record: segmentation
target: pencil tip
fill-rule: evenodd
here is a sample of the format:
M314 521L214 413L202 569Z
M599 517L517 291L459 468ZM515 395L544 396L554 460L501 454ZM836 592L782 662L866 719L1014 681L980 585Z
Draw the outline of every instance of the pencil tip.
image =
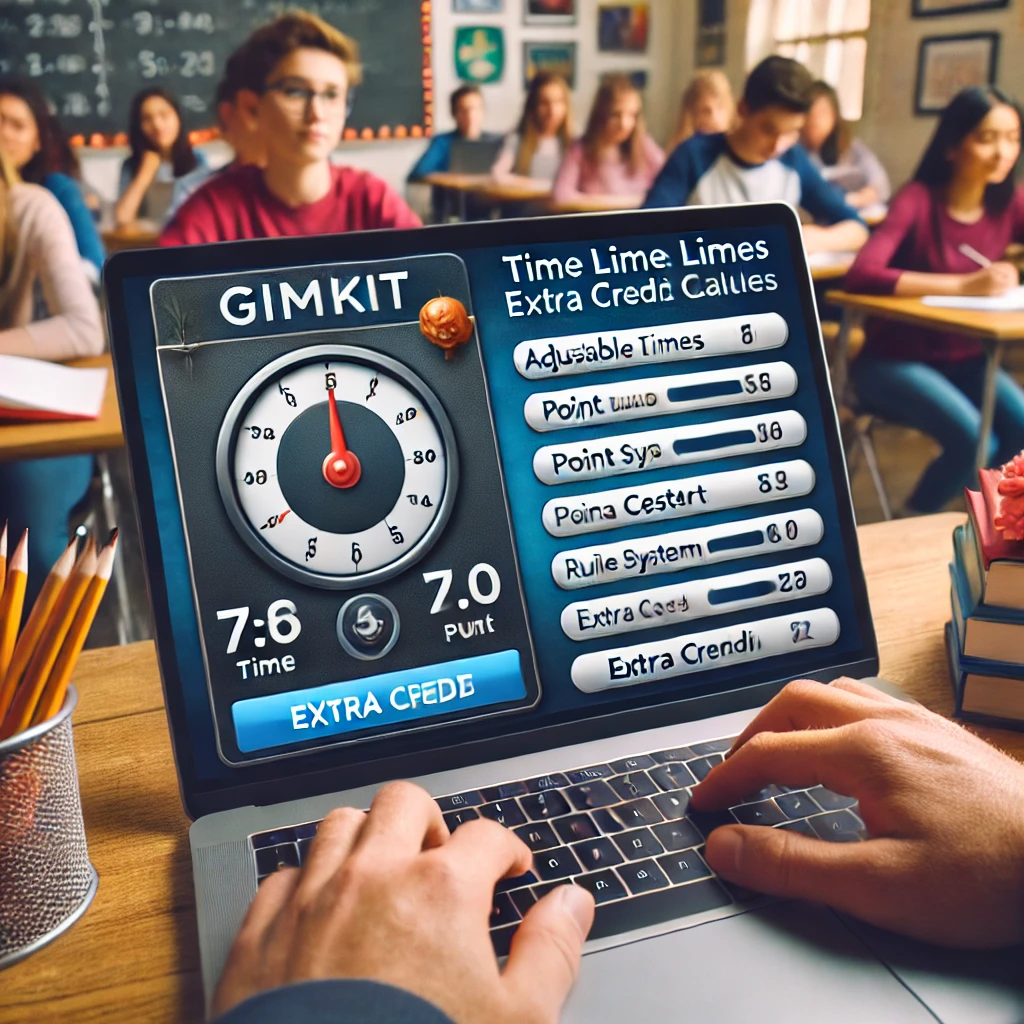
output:
M108 538L107 544L110 545L114 544L119 534L119 527L114 527L111 531Z
M28 561L27 556L28 530L24 530L12 556L9 567L11 571L27 572Z
M7 542L8 524L5 520L2 531L0 531L0 557L6 557L7 551Z

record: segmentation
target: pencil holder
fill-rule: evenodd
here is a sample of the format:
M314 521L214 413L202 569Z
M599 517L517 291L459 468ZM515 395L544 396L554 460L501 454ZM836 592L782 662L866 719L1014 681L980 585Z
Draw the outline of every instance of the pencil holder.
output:
M70 719L78 698L74 686L69 686L62 708L54 718L0 742L0 969L13 964L56 938L84 913L95 893L99 879L88 857Z

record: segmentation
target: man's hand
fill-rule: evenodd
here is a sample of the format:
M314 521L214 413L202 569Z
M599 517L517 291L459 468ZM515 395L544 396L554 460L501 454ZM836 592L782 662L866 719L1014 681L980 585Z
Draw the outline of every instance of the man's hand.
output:
M842 678L829 686L807 681L791 683L764 709L737 740L728 756L693 791L692 806L699 811L728 806L771 783L793 787L818 785L854 797L871 838L864 842L835 844L764 826L724 826L711 833L706 849L708 863L726 879L755 890L819 901L893 931L952 947L995 947L1024 941L1024 767L954 723L919 707L885 695L864 683Z
M495 885L501 878L517 876L532 868L532 857L524 842L495 822L481 819L467 823L450 836L438 806L423 790L409 783L395 783L379 791L368 814L347 807L333 812L322 821L303 869L281 869L261 885L238 935L214 997L213 1012L221 1013L262 990L311 979L344 978L372 980L402 988L434 1004L459 1024L522 1022L545 1024L556 1021L577 974L582 945L593 919L593 900L588 892L571 884L557 887L530 909L515 935L504 970L499 970L487 931Z

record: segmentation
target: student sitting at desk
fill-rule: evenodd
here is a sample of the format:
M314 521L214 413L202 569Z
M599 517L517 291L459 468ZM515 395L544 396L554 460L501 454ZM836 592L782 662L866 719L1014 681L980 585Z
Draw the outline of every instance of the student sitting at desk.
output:
M92 213L86 204L82 189L78 161L67 140L59 121L51 111L43 91L30 79L14 76L0 77L0 144L22 181L43 186L53 193L71 220L79 254L89 265L87 271L97 285L105 256L105 252Z
M862 140L853 137L850 126L841 116L838 95L832 86L820 79L812 85L812 102L799 140L824 179L843 191L847 203L857 210L888 201L891 191L888 174L877 157Z
M120 197L115 207L115 221L118 226L125 226L140 218L163 222L166 217L175 181L206 163L205 157L191 146L182 125L180 110L174 96L162 87L152 87L137 93L132 102L129 121L129 143L131 152L121 169Z
M725 132L733 126L736 112L736 104L728 78L719 68L700 70L689 83L683 93L676 130L666 147L666 153L672 153L677 146L696 134L713 134Z
M266 145L266 167L241 166L213 178L184 204L160 238L161 245L193 244L229 240L420 226L420 220L388 185L368 172L331 164L330 156L342 137L351 90L360 80L359 52L354 41L314 15L299 11L281 16L255 31L243 46L238 64L238 104L248 128L260 133Z
M483 131L485 111L483 97L478 85L464 84L452 92L449 103L451 114L457 126L454 130L432 136L430 143L408 175L408 181L417 181L432 173L450 171L452 143L458 140L496 142L498 138L497 134Z
M1021 145L1021 117L1014 103L996 87L977 87L959 92L944 111L912 181L896 194L886 218L862 250L845 279L848 291L903 296L944 295L999 295L1019 283L1016 267L1000 259L1010 243L1024 240L1024 195L1014 181ZM850 370L863 406L888 420L918 429L932 436L944 449L923 474L905 506L910 514L937 511L970 482L980 430L980 407L986 361L979 341L891 321L868 321L864 349ZM1007 372L998 371L992 457L1002 463L1024 447L1024 391ZM978 255L991 265L979 267Z
M570 146L552 186L552 198L557 202L566 202L585 196L602 199L609 207L633 208L639 206L664 162L664 154L647 132L642 109L641 93L626 75L615 74L607 77L598 89L584 135Z
M739 107L736 126L723 134L694 136L673 151L644 202L646 208L686 205L715 205L779 199L804 208L817 222L804 227L804 243L808 252L856 250L867 240L867 229L856 213L821 176L797 141L811 103L812 76L801 64L788 58L770 55L750 72Z
M494 178L524 177L546 184L552 183L573 138L572 118L569 87L560 75L540 71L531 81L520 122L515 132L508 135L492 170Z
M104 336L98 304L78 253L71 223L57 199L42 186L22 182L0 149L0 353L52 360L62 360L99 354L104 348ZM70 510L84 495L92 473L92 458L88 456L0 462L0 524L7 520L15 538L26 527L30 529L28 580L31 600L68 541L67 528ZM41 294L47 316L37 319L36 292Z

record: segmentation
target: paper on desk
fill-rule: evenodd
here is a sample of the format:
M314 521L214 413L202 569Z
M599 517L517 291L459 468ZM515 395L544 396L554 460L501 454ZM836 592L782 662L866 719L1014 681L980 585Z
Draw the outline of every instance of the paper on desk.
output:
M106 368L75 368L40 360L0 354L0 419L16 420L27 419L55 420L60 419L96 419L102 408L108 373Z
M924 296L921 300L923 304L934 307L987 311L1024 311L1024 286L1018 286L999 296Z
M807 255L808 264L812 269L843 265L850 263L856 258L856 252L850 251L818 251Z

